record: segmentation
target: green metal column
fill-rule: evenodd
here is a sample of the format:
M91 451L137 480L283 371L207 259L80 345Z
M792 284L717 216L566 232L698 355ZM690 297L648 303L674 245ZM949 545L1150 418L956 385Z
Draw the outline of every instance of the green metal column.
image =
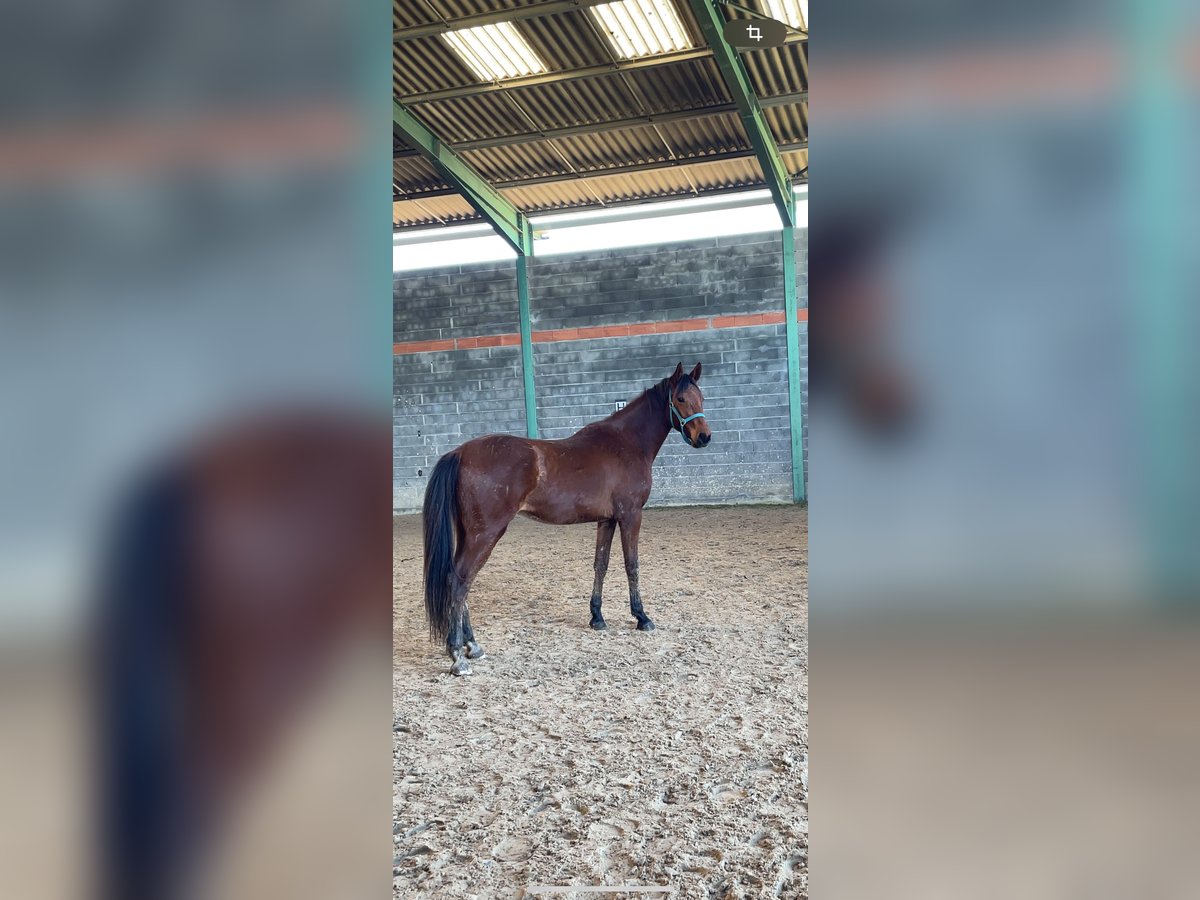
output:
M527 264L527 256L518 253L516 265L520 326L520 337L527 437L538 438L534 372Z
M803 452L803 428L802 389L800 375L800 356L794 226L787 225L782 228L782 249L784 286L788 376L789 414L791 434L791 452L793 491L793 499L795 503L805 502L805 466Z
M689 0L689 4L712 53L725 85L735 105L781 220L785 305L793 494L794 503L806 500L803 449L803 420L800 376L799 335L794 238L796 203L788 171L738 52L726 42L723 32L727 19L718 8L718 0Z
M1158 600L1170 609L1195 613L1200 607L1200 558L1196 551L1200 537L1200 490L1195 465L1200 446L1195 387L1200 377L1194 343L1198 325L1194 287L1188 281L1188 251L1194 238L1195 215L1182 188L1195 164L1187 128L1189 107L1179 60L1184 59L1185 5L1179 0L1146 0L1130 6L1131 102L1127 104L1131 161L1132 281L1127 287L1134 328L1141 408L1138 432L1141 441L1142 529L1150 586Z
M778 147L738 52L726 42L723 33L727 20L717 6L717 0L689 0L692 9L726 87L738 109L740 118L763 173L764 179L784 225L795 225L795 202L788 171L779 152Z

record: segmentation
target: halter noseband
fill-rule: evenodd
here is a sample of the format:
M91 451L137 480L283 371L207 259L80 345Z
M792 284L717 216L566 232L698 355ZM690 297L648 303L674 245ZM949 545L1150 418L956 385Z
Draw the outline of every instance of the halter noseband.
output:
M673 396L669 395L668 401L669 411L669 419L672 428L678 430L688 444L692 446L692 442L684 431L683 426L694 419L706 417L703 412L696 413L684 418L675 407L673 400Z

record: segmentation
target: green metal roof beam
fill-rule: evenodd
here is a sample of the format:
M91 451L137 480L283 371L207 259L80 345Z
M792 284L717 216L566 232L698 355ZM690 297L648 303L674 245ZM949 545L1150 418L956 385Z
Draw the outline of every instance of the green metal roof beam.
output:
M784 226L796 225L795 203L787 171L761 107L754 93L747 73L737 52L724 40L723 33L726 20L712 0L688 0L713 55L728 90L735 104L763 173L767 185Z
M393 123L408 143L420 151L446 181L471 204L521 256L532 254L532 230L526 217L447 144L435 134L407 108L393 101Z

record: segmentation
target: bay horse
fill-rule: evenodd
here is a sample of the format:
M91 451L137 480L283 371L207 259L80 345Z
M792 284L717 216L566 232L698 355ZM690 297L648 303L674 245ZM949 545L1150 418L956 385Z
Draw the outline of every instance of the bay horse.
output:
M424 600L432 640L445 640L454 675L471 675L470 660L485 656L473 633L467 602L471 584L511 522L518 513L552 525L598 522L595 554L590 627L598 631L607 628L601 612L602 589L615 530L619 526L629 588L630 609L640 631L652 631L655 626L644 610L638 583L638 541L643 509L652 489L652 465L670 432L677 429L688 446L705 448L713 439L704 415L700 362L686 375L680 362L672 375L648 389L622 409L562 440L540 440L496 433L472 439L441 457L431 472L424 499Z

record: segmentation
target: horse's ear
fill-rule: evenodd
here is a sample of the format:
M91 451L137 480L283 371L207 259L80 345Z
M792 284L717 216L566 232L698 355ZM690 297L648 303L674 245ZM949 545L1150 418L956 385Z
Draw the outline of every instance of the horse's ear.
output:
M698 362L692 371L689 376L692 381L698 382L701 376L702 366L700 362Z
M676 369L670 377L671 384L675 384L683 377L683 371L682 362L679 362Z

